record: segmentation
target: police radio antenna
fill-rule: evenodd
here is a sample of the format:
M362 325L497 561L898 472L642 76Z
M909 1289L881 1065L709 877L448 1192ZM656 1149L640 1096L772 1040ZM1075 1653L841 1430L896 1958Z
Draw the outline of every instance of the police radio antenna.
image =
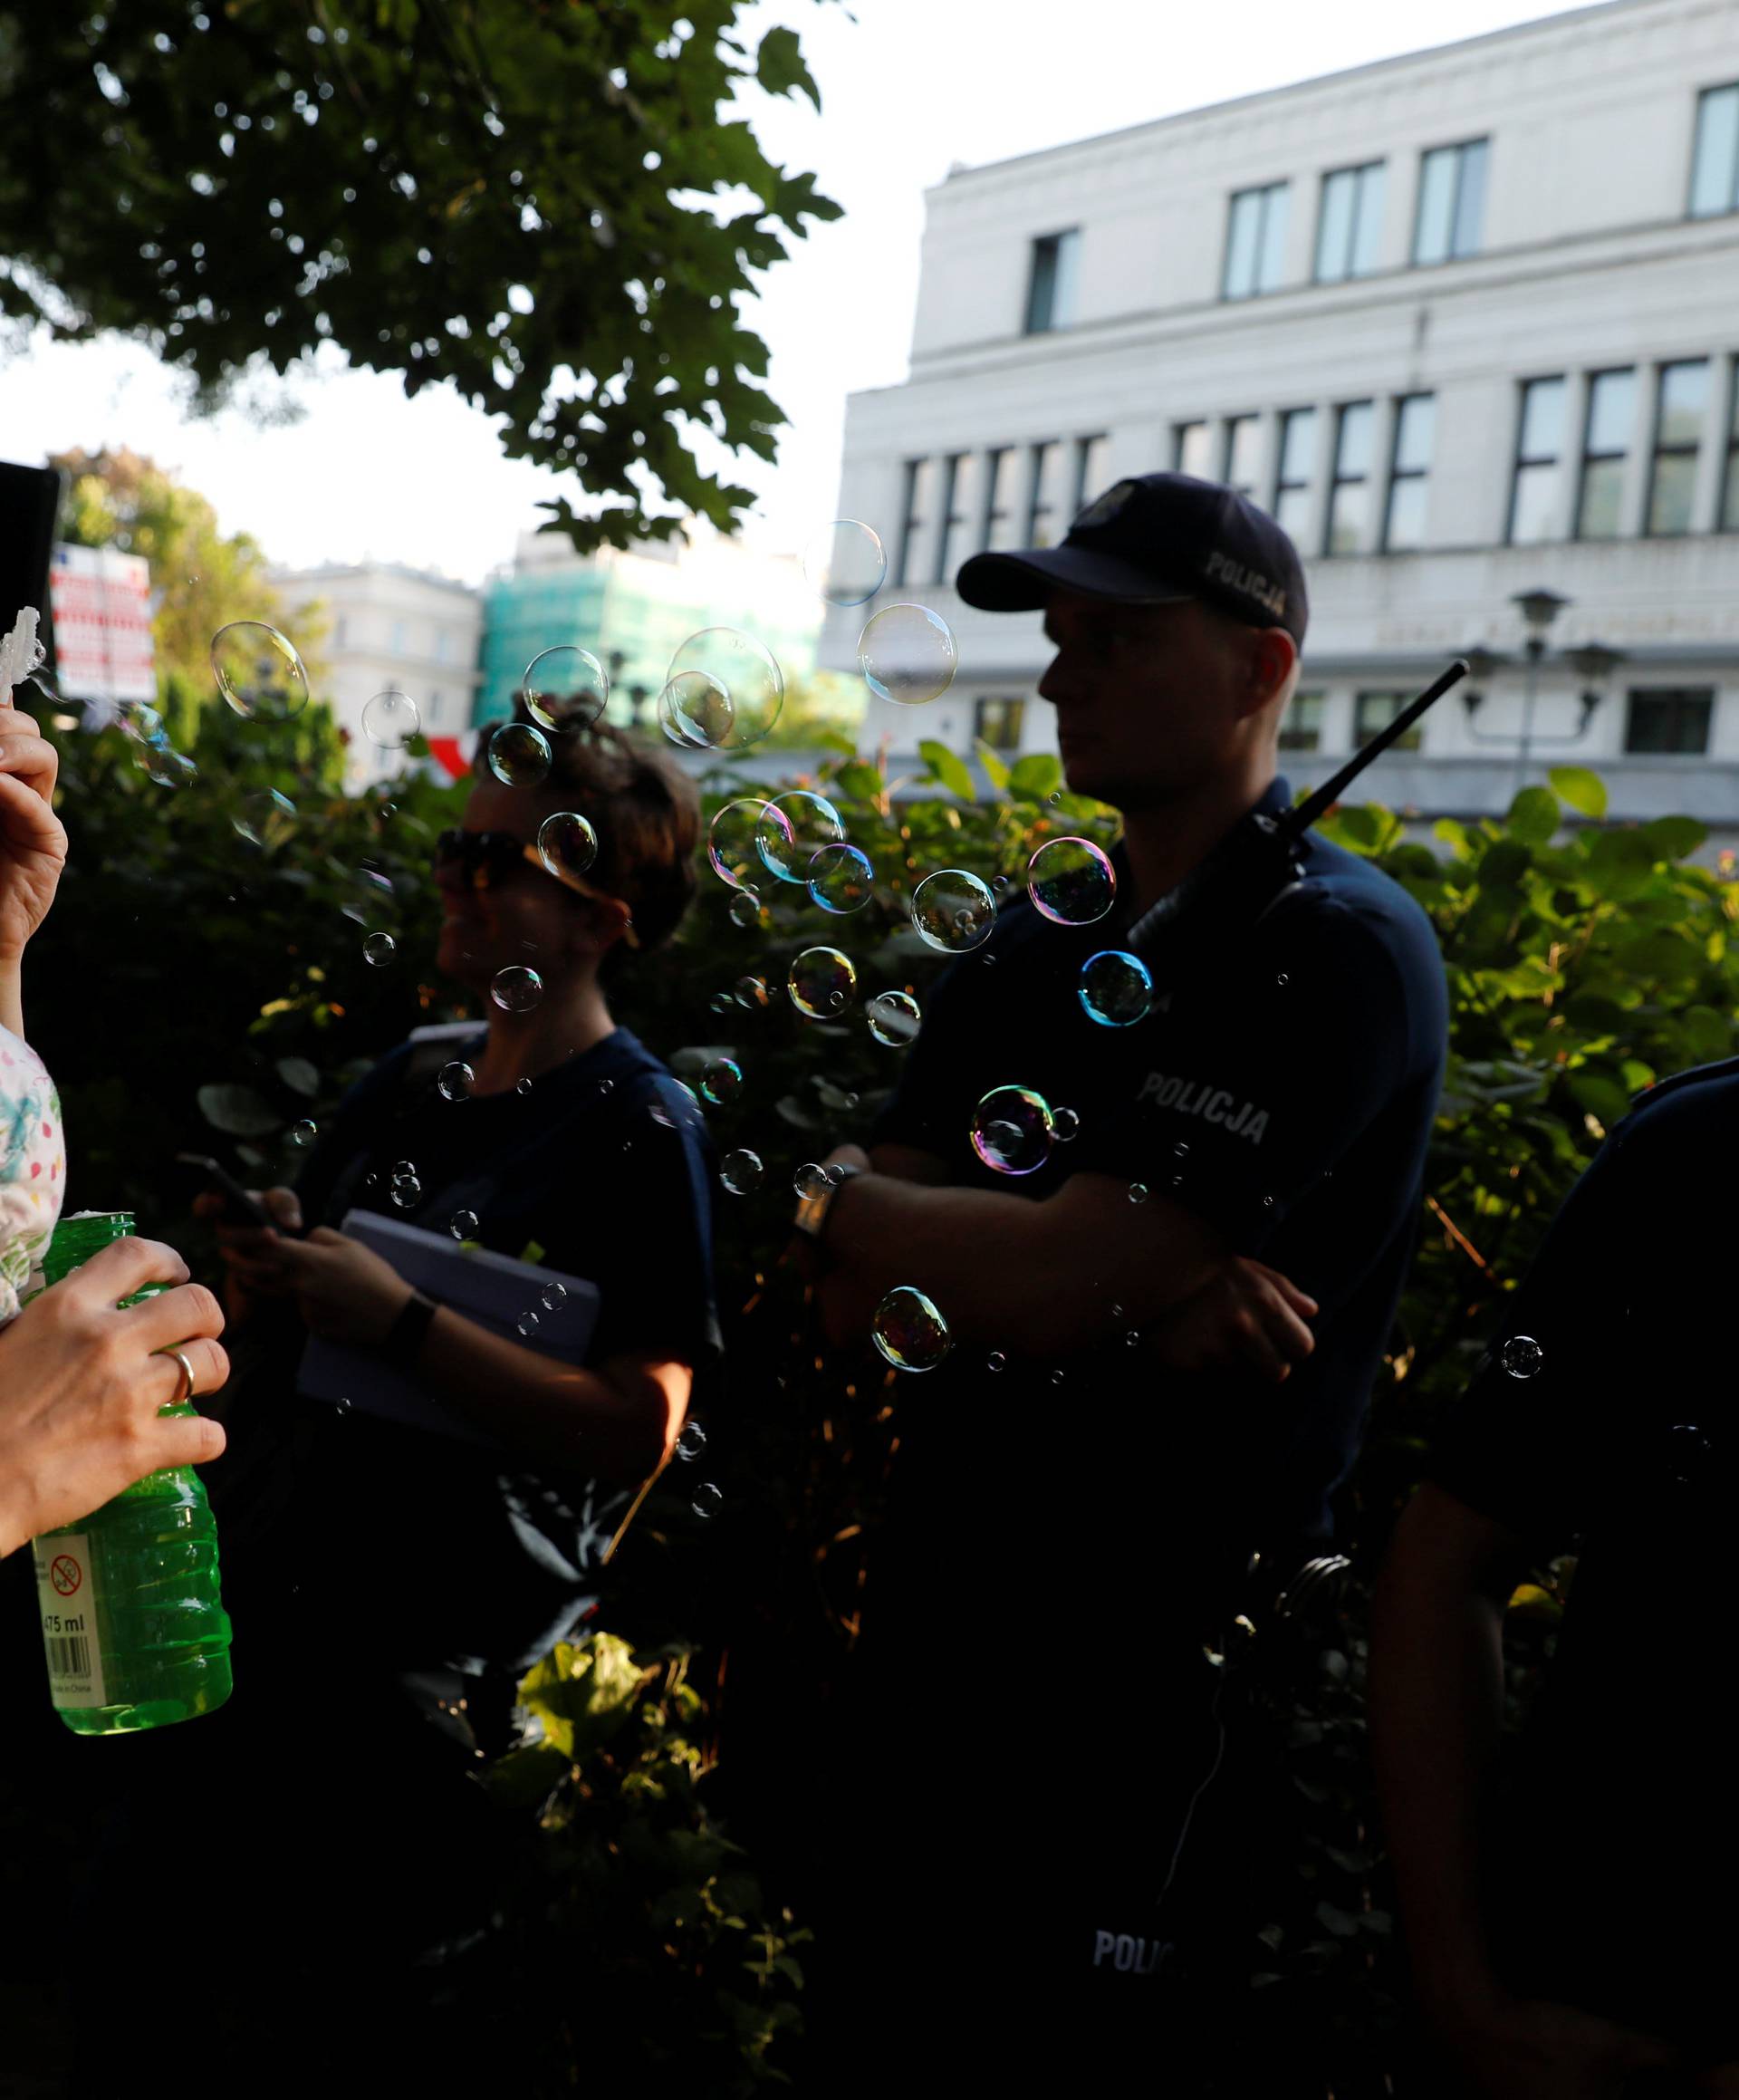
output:
M1465 659L1456 659L1436 679L1404 708L1333 775L1302 803L1277 819L1279 828L1296 839L1341 798L1347 787L1378 756L1404 735L1436 700L1469 673L1469 665Z

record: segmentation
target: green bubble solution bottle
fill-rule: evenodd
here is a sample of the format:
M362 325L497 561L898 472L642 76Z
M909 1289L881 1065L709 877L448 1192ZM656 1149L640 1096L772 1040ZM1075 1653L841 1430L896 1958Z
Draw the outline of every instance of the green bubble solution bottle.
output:
M202 1482L190 1466L153 1472L79 1522L40 1535L33 1547L53 1705L68 1729L80 1734L116 1734L159 1727L214 1711L230 1697L232 1626L220 1599L216 1527ZM78 1213L57 1225L43 1264L46 1285L54 1285L109 1243L134 1231L130 1214ZM120 1304L128 1306L170 1286L152 1284ZM189 1416L197 1411L186 1402L159 1410L162 1415Z

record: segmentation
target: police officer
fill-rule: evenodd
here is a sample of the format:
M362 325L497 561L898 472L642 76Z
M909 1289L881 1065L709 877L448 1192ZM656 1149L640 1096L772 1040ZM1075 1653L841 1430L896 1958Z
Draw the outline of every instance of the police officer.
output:
M1733 1402L1732 1247L1724 1167L1739 1140L1739 1061L1694 1070L1654 1086L1610 1135L1566 1201L1474 1378L1437 1439L1425 1483L1399 1522L1374 1606L1370 1724L1417 1989L1435 2054L1459 2066L1462 2092L1546 2100L1644 2091L1664 2094L1739 2095L1739 1932L1729 1892L1739 1856L1739 1801L1732 1756L1733 1513L1739 1479L1739 1417ZM1571 1549L1578 1560L1555 1650L1508 1768L1500 1762L1504 1607L1528 1571Z
M1219 880L1291 798L1275 757L1307 623L1304 576L1287 534L1236 491L1174 473L1124 479L1087 506L1056 548L975 555L957 577L962 600L989 612L1041 612L1054 657L1038 689L1054 708L1067 785L1122 813L1111 910L1084 924L1062 924L1021 900L939 981L867 1157L842 1149L838 1186L801 1207L798 1224L820 1240L831 1330L860 1343L893 1286L921 1289L946 1321L953 1349L938 1371L898 1385L892 1507L869 1574L859 1708L835 1732L849 1760L832 1874L841 1912L817 1935L823 1989L808 2023L851 2028L853 2063L896 2067L919 2027L1029 2067L1047 2039L1078 2071L1117 2030L1163 2037L1162 2004L1204 2001L1161 1980L1235 1931L1239 1868L1205 1829L1246 1830L1216 1707L1221 1645L1254 1554L1271 1588L1330 1538L1329 1494L1349 1470L1408 1260L1446 1051L1443 968L1425 914L1398 887L1356 856L1307 834L1296 875L1250 904L1249 884ZM1039 1162L970 1141L980 1097L1004 1084L1032 1089L1062 1117ZM1153 980L1144 1007L1130 955Z

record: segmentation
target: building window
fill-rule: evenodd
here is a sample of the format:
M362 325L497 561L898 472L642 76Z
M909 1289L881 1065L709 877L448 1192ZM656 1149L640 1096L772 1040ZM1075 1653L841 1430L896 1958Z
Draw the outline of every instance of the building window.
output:
M953 557L962 543L963 530L967 525L970 514L970 485L972 477L973 455L962 453L946 456L940 522L933 581L939 586L950 581Z
M1302 408L1284 411L1281 420L1278 467L1273 514L1277 523L1297 542L1307 525L1311 487L1315 475L1317 445L1315 409Z
M405 622L401 620L396 620L392 622L390 633L390 651L395 655L404 655L407 645L407 633Z
M1076 228L1034 239L1032 246L1025 325L1026 333L1046 332L1072 325L1075 319L1081 231Z
M1539 544L1561 531L1559 506L1567 407L1567 382L1562 375L1529 381L1523 386L1508 538L1511 544Z
M1015 456L1014 447L994 448L986 454L984 478L984 505L979 544L982 551L1001 551L1013 545L1014 488Z
M435 659L437 663L446 664L449 659L450 636L447 630L440 627L436 633Z
M1709 689L1661 689L1644 690L1633 689L1629 692L1624 750L1630 754L1700 756L1707 753L1714 695Z
M1297 691L1289 704L1279 732L1278 747L1281 751L1311 753L1320 749L1326 696L1319 691Z
M1406 551L1424 545L1427 496L1434 442L1435 399L1430 393L1404 397L1398 403L1383 544L1388 551Z
M1173 457L1175 471L1205 479L1211 478L1212 471L1210 425L1204 420L1175 424L1173 435Z
M975 702L974 736L991 748L1001 751L1019 749L1025 702L1021 698L981 698Z
M425 730L439 721L442 707L443 694L437 689L430 690L427 718L424 725Z
M1052 545L1057 536L1057 525L1061 507L1059 482L1062 470L1062 448L1059 442L1052 440L1033 444L1030 448L1027 527L1024 544L1035 548Z
M1481 245L1490 142L1483 139L1428 150L1421 157L1418 195L1412 256L1416 265L1433 265L1477 254Z
M1248 499L1254 500L1258 476L1257 458L1260 438L1260 419L1254 414L1231 417L1225 421L1222 480Z
M1283 181L1234 194L1231 197L1222 295L1227 299L1238 299L1273 290L1280 284L1283 269L1289 184Z
M1410 701L1412 695L1390 691L1367 691L1357 694L1355 707L1355 743L1359 748L1389 725ZM1416 722L1388 748L1415 753L1422 747L1422 722Z
M1327 284L1371 274L1379 267L1385 171L1384 163L1378 161L1331 172L1322 178L1314 267L1315 281Z
M1591 376L1584 435L1575 537L1596 539L1617 537L1620 529L1623 485L1635 409L1635 371L1628 369L1600 372Z
M1331 555L1356 554L1367 544L1369 511L1369 483L1374 423L1374 404L1369 400L1344 404L1339 410L1333 474L1324 552Z
M915 572L918 539L924 528L932 477L932 462L927 458L907 460L905 464L905 487L895 582L899 587L915 581Z
M1699 98L1689 206L1690 217L1714 216L1739 209L1739 82L1703 91Z
M1706 359L1677 361L1661 366L1658 375L1654 447L1651 467L1647 530L1651 535L1679 535L1690 531L1695 484L1708 395L1709 364Z
M337 649L342 650L347 646L348 637L348 619L341 614L336 621L334 644Z
M1721 530L1739 530L1739 362L1734 368L1730 395L1721 518Z
M1075 443L1073 488L1071 515L1076 515L1091 498L1103 491L1100 485L1103 477L1109 440L1105 434L1094 434L1078 438Z

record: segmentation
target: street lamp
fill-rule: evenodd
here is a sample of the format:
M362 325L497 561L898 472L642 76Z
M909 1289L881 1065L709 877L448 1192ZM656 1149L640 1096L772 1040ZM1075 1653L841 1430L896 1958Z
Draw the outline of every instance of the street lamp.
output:
M1527 667L1516 783L1517 792L1525 783L1530 756L1540 663L1546 650L1546 637L1560 611L1570 601L1549 590L1541 589L1514 594L1512 601L1521 612L1526 631L1524 641ZM1576 734L1579 738L1587 726L1587 711Z
M1547 636L1559 613L1571 602L1551 590L1540 589L1516 593L1511 602L1520 610L1524 628L1523 652L1526 667L1522 728L1517 744L1517 790L1525 784L1532 750L1538 745L1569 745L1581 741L1602 696L1598 689L1623 659L1621 652L1591 641L1564 651L1564 661L1586 682L1580 696L1580 718L1573 732L1539 737L1533 727L1540 668L1547 651ZM1473 680L1485 681L1510 659L1480 647L1465 651ZM1468 734L1477 742L1510 742L1507 735L1488 735L1478 728L1473 719L1484 696L1472 689L1465 696Z

